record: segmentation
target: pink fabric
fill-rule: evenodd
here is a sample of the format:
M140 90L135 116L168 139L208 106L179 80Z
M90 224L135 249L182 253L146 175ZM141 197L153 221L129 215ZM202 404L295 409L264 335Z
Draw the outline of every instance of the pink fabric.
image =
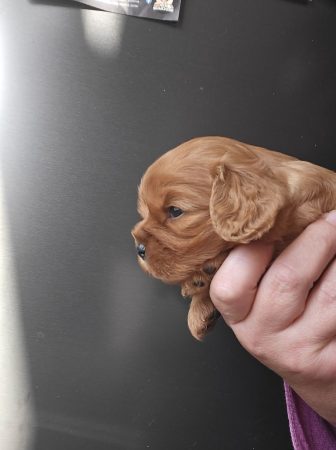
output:
M331 425L317 414L285 383L285 392L290 430L293 444L294 450L336 450L336 428Z

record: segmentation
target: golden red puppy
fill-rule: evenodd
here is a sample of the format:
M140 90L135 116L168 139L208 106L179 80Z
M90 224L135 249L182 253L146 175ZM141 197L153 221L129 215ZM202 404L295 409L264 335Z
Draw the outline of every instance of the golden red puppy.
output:
M274 242L278 252L291 242L307 225L317 219L321 214L336 208L336 173L304 161L280 153L249 145L225 137L204 137L191 140L164 154L146 170L139 187L138 210L142 219L134 228L132 232L136 245L140 265L148 273L168 283L181 283L183 296L192 298L188 315L188 323L191 333L200 340L217 319L217 312L210 299L209 290L211 279L231 249L238 244L246 244L255 240Z

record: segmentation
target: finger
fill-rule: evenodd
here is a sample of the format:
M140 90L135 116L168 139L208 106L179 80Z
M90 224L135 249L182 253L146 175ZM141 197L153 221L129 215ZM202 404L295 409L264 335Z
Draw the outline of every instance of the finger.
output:
M323 218L312 224L277 258L263 279L251 314L250 319L256 321L256 326L261 327L266 331L278 331L287 327L303 313L309 292L315 282L320 276L336 253L336 227Z
M336 260L334 259L322 276L316 284L310 294L305 311L297 325L299 331L309 329L310 336L318 343L328 341L336 336Z
M228 324L232 325L245 319L251 308L256 294L257 286L268 265L271 260L273 252L273 246L259 242L254 242L248 245L242 245L237 247L232 250L214 277L210 289L210 295L216 307Z

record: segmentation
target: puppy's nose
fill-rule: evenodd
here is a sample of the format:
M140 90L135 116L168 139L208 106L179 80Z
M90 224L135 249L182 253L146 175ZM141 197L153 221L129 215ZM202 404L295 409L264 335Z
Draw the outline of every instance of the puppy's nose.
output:
M145 259L145 251L146 253L145 245L142 244L138 244L136 248L138 256L139 256L143 259Z

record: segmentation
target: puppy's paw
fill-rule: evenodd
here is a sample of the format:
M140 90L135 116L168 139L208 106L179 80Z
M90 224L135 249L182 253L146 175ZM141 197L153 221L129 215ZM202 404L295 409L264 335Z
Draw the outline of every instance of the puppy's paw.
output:
M217 255L215 258L205 261L205 262L202 268L202 272L206 274L210 280L211 282L211 280L219 268L227 257L229 253L229 250L226 250Z
M201 273L195 273L192 278L189 279L182 283L181 288L181 292L182 296L186 298L209 291L209 287L210 281L206 275Z
M194 295L191 302L189 311L188 316L188 323L189 329L192 335L198 340L202 340L210 329L213 327L216 321L220 315L216 309L208 296Z
M202 295L204 298L209 291L210 284L213 277L220 266L228 255L228 251L225 251L216 256L215 258L205 261L203 265L189 278L184 281L181 286L181 293L183 297L192 297L195 295Z

